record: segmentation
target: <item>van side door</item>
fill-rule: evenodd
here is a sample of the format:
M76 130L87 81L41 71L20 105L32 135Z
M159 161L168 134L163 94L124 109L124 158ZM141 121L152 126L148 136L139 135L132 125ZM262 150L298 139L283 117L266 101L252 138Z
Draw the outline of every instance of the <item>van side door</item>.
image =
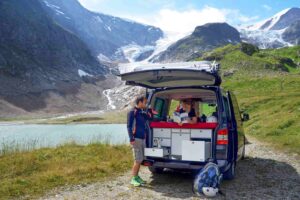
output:
M233 123L236 129L238 142L238 158L242 158L240 157L242 156L245 143L245 136L242 121L241 115L238 103L236 98L234 94L233 93L228 91L228 94L227 92L229 102L230 110L231 114L233 118Z

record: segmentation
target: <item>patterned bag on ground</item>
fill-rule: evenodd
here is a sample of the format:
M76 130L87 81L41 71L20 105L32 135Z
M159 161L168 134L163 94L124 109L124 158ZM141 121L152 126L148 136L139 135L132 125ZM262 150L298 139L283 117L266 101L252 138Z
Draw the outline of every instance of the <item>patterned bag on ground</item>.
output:
M208 197L212 197L216 196L219 192L219 188L222 177L222 176L218 167L215 163L209 162L209 163L205 165L205 166L196 176L195 181L194 179L193 191L199 196L203 195Z

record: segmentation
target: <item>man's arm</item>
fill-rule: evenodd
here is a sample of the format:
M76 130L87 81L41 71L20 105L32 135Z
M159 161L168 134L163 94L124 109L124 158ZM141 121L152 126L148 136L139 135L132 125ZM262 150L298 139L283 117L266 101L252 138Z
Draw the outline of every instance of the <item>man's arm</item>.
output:
M134 111L130 111L129 113L128 111L127 120L127 128L130 142L134 142L135 138L134 140L133 130L134 116Z

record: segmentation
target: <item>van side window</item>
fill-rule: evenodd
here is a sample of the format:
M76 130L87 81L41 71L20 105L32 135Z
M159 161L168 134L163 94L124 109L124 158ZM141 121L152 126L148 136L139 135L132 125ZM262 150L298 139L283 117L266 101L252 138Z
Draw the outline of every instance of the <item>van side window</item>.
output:
M241 115L238 103L236 98L234 94L232 93L230 93L233 112L233 113L235 117L236 123L241 124L242 122Z
M225 98L223 95L224 102L224 106L227 117L227 122L231 124L232 123L232 119L231 114L229 107L229 102L226 96Z
M165 105L165 100L160 98L156 98L155 101L154 106L154 110L159 114L154 115L154 118L162 118L164 105Z
M172 99L170 105L169 109L168 116L172 116L173 114L177 109L180 104L180 102L181 101L177 100Z

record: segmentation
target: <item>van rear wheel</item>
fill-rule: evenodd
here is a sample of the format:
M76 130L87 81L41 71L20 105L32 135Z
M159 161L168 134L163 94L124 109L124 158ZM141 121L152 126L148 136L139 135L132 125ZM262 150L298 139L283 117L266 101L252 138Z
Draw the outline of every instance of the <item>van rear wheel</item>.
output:
M230 180L234 179L235 175L235 172L236 164L237 163L233 162L227 171L223 174L223 178L226 180Z
M163 173L164 169L164 168L150 166L148 168L151 173L154 174L159 174Z

